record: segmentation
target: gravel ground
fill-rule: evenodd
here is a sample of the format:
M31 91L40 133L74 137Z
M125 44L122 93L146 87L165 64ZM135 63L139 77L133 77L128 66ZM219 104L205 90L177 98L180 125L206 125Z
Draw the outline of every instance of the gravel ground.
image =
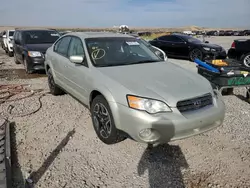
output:
M118 144L109 146L98 140L93 129L88 110L71 97L66 95L56 97L49 94L44 95L41 99L42 107L38 112L25 117L14 117L19 112L25 113L35 111L39 106L39 94L19 101L1 104L0 113L6 116L7 107L11 104L15 107L9 117L12 122L13 172L13 188L23 188L23 178L31 177L37 187L48 188L108 187L113 188L129 187L134 188L144 187L171 188L186 187L190 188L219 187L250 188L250 105L242 100L242 95L246 95L244 89L235 89L235 95L224 97L227 109L225 121L221 127L204 134L183 140L169 143L169 145L159 146L149 151L144 144L137 143L128 139ZM33 89L43 89L46 93L48 90L46 77L34 77L30 79L17 79L12 80L0 79L1 83L8 84L15 83L30 84ZM13 59L9 57L0 49L0 75L6 72L1 69L12 69L23 68L22 65L15 65ZM213 37L208 40L222 45L228 49L234 37ZM195 65L189 61L170 59L170 61L195 71ZM15 77L12 72L8 77Z

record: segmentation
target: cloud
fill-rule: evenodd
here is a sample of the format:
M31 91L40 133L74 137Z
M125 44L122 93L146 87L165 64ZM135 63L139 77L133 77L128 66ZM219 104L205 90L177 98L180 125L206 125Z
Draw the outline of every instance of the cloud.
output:
M164 0L73 0L69 1L55 0L45 0L41 1L27 0L12 0L11 4L6 1L2 1L0 9L0 25L24 25L47 26L80 27L111 27L114 25L118 25L125 24L131 26L146 27L150 26L155 27L171 27L193 25L212 27L250 27L250 23L248 20L250 16L250 10L249 12L250 0Z

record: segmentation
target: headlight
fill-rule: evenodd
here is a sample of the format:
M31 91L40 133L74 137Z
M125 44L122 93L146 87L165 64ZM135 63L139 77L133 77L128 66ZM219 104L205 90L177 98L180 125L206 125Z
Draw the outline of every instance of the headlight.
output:
M152 114L154 113L165 112L172 112L172 111L168 106L168 105L161 101L157 100L144 98L130 95L127 95L127 99L129 107L135 109L145 111Z
M28 55L31 57L41 57L42 55L40 52L36 51L28 51Z
M211 49L207 47L203 47L204 50L208 51L212 50Z

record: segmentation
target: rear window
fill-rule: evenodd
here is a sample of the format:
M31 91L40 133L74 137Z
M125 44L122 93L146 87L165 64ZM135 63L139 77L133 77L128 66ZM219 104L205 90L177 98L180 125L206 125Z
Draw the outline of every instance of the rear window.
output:
M14 31L9 31L9 36L13 36L14 35Z
M44 30L46 31L40 30L36 31L25 31L24 34L24 40L25 44L37 44L50 43L54 43L60 36L60 34L56 31Z

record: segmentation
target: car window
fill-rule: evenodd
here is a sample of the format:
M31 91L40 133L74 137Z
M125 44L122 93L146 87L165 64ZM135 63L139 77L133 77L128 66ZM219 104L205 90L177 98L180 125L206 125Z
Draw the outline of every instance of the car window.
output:
M70 43L71 37L69 36L65 36L67 37L64 37L57 42L55 46L54 51L62 55L67 56L68 52L68 48Z
M33 30L29 31L25 31L24 34L24 40L25 44L38 44L51 43L51 44L55 42L60 36L58 32L53 30Z
M163 36L158 38L161 40L163 40L169 42L183 42L183 40L175 36L170 35L168 36Z
M79 56L84 55L84 50L82 42L80 38L76 37L72 37L72 39L69 46L68 53L68 57L75 55Z
M9 31L9 36L13 36L14 35L14 31Z
M140 42L135 38L117 37L106 37L102 38L91 38L85 39L87 47L88 52L94 66L100 67L126 65L144 63L155 63L161 61L161 59L144 44Z

